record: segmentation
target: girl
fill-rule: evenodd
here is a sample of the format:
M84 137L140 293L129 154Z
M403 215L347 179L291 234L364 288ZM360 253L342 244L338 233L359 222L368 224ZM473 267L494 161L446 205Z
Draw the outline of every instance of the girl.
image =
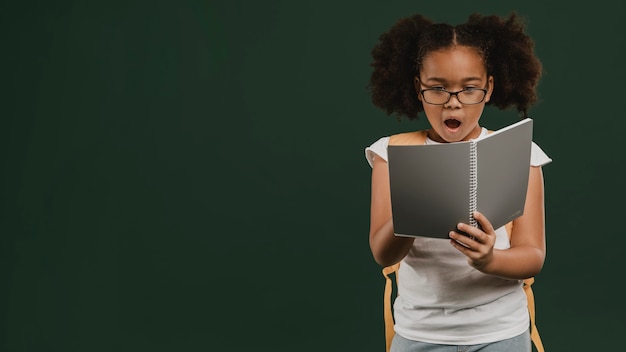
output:
M392 219L387 161L388 137L383 137L365 149L366 157L372 168L371 211L369 242L373 256L377 263L384 267L400 262L398 276L398 294L394 304L395 332L390 351L455 351L460 350L501 351L531 351L527 300L522 287L523 279L534 277L540 272L545 259L544 197L542 167L552 160L533 142L527 197L523 215L513 221L511 234L503 227L494 230L487 218L477 211L474 215L480 228L461 223L457 230L449 233L450 241L423 237L412 238L395 236ZM541 63L534 55L534 43L525 32L519 17L513 14L506 18L473 14L465 23L454 26L443 23L434 23L420 15L401 19L382 35L372 51L373 69L369 85L373 103L387 113L414 119L423 111L430 125L425 144L464 142L485 135L489 131L478 123L484 108L488 104L503 110L514 106L523 118L537 99L536 89L541 73Z

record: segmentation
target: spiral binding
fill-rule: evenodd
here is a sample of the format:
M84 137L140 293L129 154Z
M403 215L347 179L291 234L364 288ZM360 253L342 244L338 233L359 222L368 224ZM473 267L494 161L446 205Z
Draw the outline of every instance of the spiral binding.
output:
M473 215L474 212L477 208L477 190L478 186L477 175L477 143L474 141L470 141L470 170L469 205L469 224L472 226L477 227L478 225Z

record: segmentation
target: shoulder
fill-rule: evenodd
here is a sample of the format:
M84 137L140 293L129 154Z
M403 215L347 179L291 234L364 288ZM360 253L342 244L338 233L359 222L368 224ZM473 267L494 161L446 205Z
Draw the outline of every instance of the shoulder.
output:
M372 168L375 157L379 157L386 161L387 161L387 147L390 145L409 145L424 144L427 134L427 130L422 130L420 131L408 132L396 134L390 136L382 137L368 147L365 148L365 157Z
M540 167L538 166L543 166L553 161L552 160L535 142L532 142L531 155L531 166Z
M374 160L376 157L380 157L387 162L387 145L388 147L390 136L380 138L369 146L365 148L365 156L367 161L372 168L373 166Z

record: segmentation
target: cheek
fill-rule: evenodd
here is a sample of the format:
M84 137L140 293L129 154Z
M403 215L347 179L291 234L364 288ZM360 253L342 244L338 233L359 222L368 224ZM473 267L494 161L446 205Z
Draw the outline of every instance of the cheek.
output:
M484 110L485 105L483 104L478 104L470 107L472 108L466 109L466 115L469 119L477 121L479 120Z
M443 105L438 105L424 104L422 103L423 108L425 115L426 113L427 118L430 116L438 116L442 113L443 109Z

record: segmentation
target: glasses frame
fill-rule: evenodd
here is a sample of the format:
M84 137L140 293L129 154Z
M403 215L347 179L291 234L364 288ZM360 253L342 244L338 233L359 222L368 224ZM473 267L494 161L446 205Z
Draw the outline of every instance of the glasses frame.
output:
M459 102L464 105L474 105L482 103L484 100L488 91L487 89L481 88L466 88L460 91L452 92L443 89L435 88L428 88L420 90L420 94L424 102L431 105L444 105L448 103L453 95L454 95ZM474 103L466 103L462 102L458 95L460 93L468 91L476 91L478 90L483 91L483 95L482 99L478 102ZM448 98L445 102L441 103L434 103L428 102L424 96L424 91L432 91L445 92L449 94Z

